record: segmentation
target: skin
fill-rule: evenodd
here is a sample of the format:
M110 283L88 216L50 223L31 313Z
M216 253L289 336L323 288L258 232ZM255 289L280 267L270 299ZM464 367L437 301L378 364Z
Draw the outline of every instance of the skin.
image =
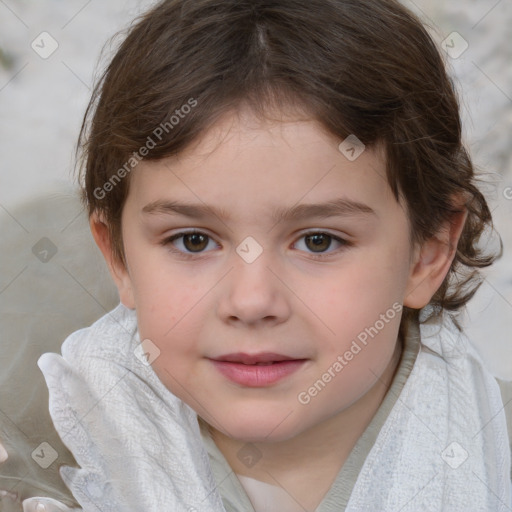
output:
M142 162L130 175L130 189L122 215L122 230L127 267L113 259L107 228L99 214L91 217L91 230L109 265L124 305L136 309L141 339L149 339L162 351L152 366L163 383L211 425L213 438L235 472L281 486L308 510L318 506L349 453L376 412L390 384L399 360L402 345L397 340L401 315L397 314L308 404L299 403L298 394L310 388L363 331L396 303L417 309L427 305L449 269L466 214L461 214L420 247L410 244L407 210L395 200L385 178L385 155L379 147L367 149L352 163L337 149L340 141L312 121L290 117L261 121L248 110L227 113L205 136L178 156L155 162ZM296 373L268 387L250 389L227 380L208 359L232 352L254 353L268 351L308 360ZM350 213L334 217L313 217L276 222L269 216L274 208L329 201L340 197L370 206L374 213ZM230 218L222 219L213 214L198 219L163 211L143 212L144 207L158 201L174 200L212 206L223 210ZM235 250L248 235L254 238L264 251L254 262L248 264ZM256 465L248 469L237 456L238 450L249 442L263 455ZM346 245L321 235L321 252L304 235L310 230L348 241ZM193 228L210 237L194 241L184 237L169 242L169 237Z

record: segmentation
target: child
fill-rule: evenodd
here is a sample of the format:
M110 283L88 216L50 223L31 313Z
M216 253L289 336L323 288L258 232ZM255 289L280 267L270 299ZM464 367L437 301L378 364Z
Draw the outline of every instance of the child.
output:
M121 305L93 325L67 338L61 356L46 353L39 361L50 391L50 410L57 431L81 468L61 467L61 475L81 508L87 511L327 511L508 510L510 502L510 464L503 407L498 388L454 318L477 289L477 269L494 261L476 246L480 235L492 223L487 203L474 184L473 166L462 144L457 99L436 46L416 18L393 0L172 0L159 3L133 26L95 90L81 136L84 159L83 190L92 232L118 287Z

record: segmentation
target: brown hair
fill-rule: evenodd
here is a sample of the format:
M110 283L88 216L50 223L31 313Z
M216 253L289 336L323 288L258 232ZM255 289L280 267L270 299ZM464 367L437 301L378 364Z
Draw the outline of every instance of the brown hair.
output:
M465 197L468 216L449 274L430 303L438 308L457 310L471 298L478 286L478 268L490 265L497 256L483 254L476 243L486 228L492 226L491 214L483 194L475 186L473 165L462 143L458 100L438 49L419 20L395 0L163 0L134 23L96 87L84 119L79 144L82 160L83 198L90 214L100 212L109 226L115 257L124 263L121 233L121 213L129 188L129 172L139 159L156 160L182 152L228 111L246 104L260 117L283 105L295 106L341 140L354 133L367 147L382 143L385 149L388 182L397 200L403 200L407 208L413 242L421 242L433 236L455 212L454 197Z

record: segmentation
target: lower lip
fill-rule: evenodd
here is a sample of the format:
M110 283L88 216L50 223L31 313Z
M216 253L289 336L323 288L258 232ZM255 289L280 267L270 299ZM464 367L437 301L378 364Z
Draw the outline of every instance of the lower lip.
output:
M290 360L278 362L268 365L248 365L240 363L229 362L212 360L216 368L228 379L238 384L249 387L262 387L270 385L283 379L298 370L307 360Z

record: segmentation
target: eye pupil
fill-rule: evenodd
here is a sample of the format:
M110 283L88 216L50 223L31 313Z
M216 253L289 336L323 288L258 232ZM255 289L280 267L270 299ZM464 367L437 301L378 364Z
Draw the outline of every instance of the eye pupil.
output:
M208 237L202 234L197 233L185 234L183 241L187 249L193 252L199 252L204 249L207 245ZM191 243L186 242L192 242Z
M331 236L324 234L315 234L306 236L306 244L312 241L313 247L308 247L316 252L322 252L316 249L325 250L329 248L331 241Z

